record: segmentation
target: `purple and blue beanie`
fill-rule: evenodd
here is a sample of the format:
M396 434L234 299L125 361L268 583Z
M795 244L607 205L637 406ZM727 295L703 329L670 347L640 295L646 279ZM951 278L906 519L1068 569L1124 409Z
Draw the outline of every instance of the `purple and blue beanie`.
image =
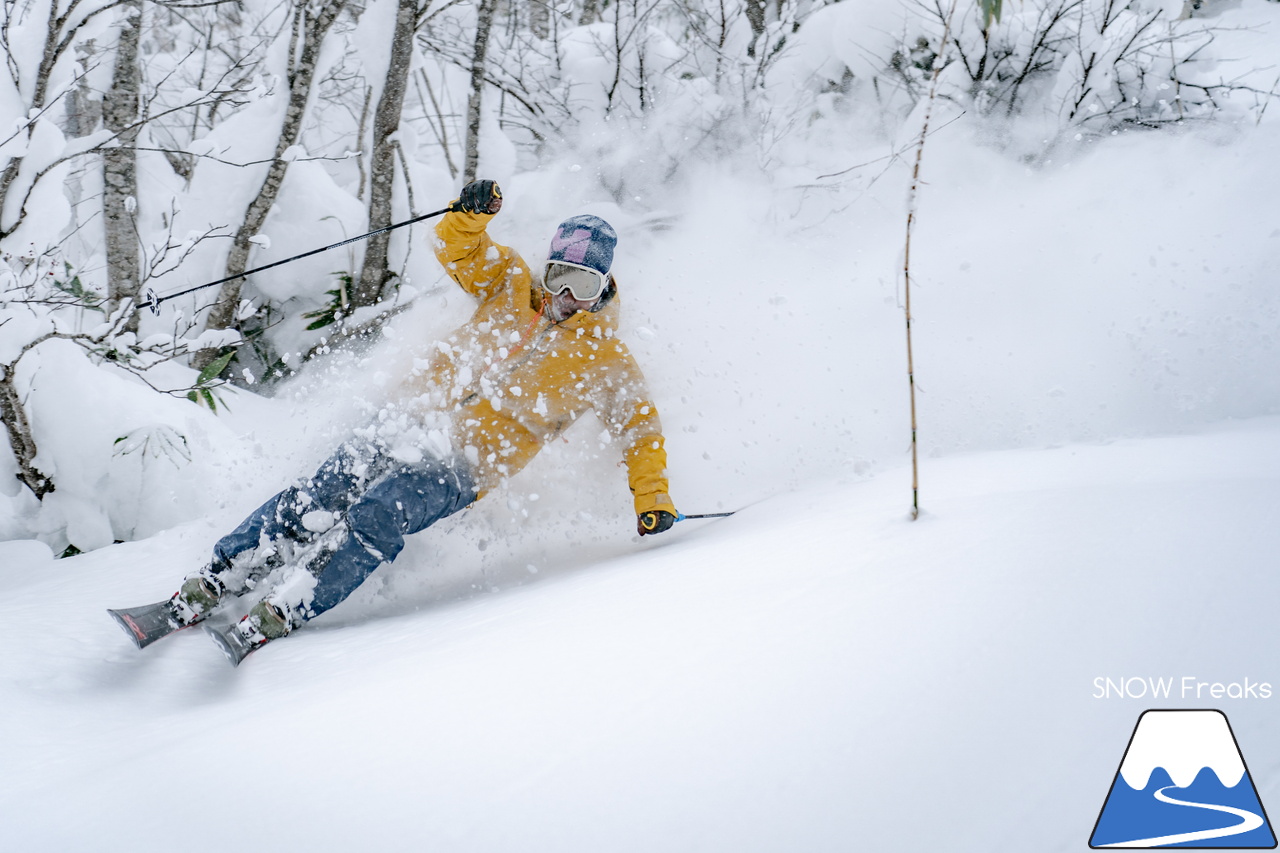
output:
M588 267L606 275L610 271L618 235L611 225L599 217L588 215L579 215L570 218L561 223L551 243L548 261L561 261Z

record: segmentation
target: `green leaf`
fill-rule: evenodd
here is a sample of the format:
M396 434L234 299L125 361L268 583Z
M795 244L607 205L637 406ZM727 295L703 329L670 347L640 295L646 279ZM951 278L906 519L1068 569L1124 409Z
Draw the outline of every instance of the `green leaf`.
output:
M1002 13L1003 0L978 0L978 4L983 14L983 30L988 29L993 20L998 23L1001 19Z
M307 312L302 315L304 319L309 319L314 321L305 328L309 331L318 330L335 322L347 312L347 303L346 290L352 283L353 279L350 274L341 272L333 272L343 283L336 288L325 292L330 298L329 303L324 307L312 312Z
M226 367L235 354L233 349L205 367L200 373L197 379L197 386L204 386L218 376Z

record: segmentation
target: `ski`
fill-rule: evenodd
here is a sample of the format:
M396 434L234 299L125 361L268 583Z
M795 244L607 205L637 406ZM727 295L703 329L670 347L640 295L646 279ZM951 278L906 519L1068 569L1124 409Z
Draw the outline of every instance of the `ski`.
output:
M191 623L182 623L172 606L172 599L166 599L162 601L133 608L111 609L107 611L135 643L139 650L169 635L202 621L199 617Z
M210 625L205 626L205 630L233 666L237 666L250 654L268 642L265 637L259 640L246 637L244 633L239 630L237 622L220 629Z

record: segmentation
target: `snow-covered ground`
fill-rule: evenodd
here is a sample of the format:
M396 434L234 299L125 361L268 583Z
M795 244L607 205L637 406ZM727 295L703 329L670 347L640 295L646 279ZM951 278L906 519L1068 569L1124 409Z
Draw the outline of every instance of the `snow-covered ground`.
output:
M207 638L189 631L139 654L102 610L158 594L176 558L193 560L200 537L187 528L58 562L32 542L0 544L0 560L30 569L1 577L2 849L119 850L226 849L249 843L271 850L1083 850L1139 712L1149 707L1220 707L1228 714L1265 804L1280 803L1280 674L1275 663L1276 553L1280 552L1280 418L1258 418L1155 438L949 456L928 464L926 515L908 522L908 472L898 467L871 479L832 479L763 500L726 521L685 523L652 543L615 542L592 553L563 552L558 566L505 589L408 589L353 601L232 670ZM1096 698L1095 678L1178 678L1170 700ZM1269 682L1271 698L1181 698L1182 677L1210 683ZM432 546L449 531L428 531L391 578L433 572Z

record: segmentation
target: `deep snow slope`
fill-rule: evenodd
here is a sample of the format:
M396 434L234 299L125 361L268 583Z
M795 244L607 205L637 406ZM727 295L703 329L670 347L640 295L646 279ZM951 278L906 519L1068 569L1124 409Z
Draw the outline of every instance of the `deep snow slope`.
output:
M428 530L374 588L232 670L205 637L189 631L140 654L102 611L164 595L210 542L210 530L194 526L58 562L31 542L0 542L0 767L0 850L153 851L235 849L297 850L602 851L707 850L1082 851L1139 713L1148 707L1221 707L1230 718L1265 805L1280 812L1280 673L1275 662L1276 553L1280 553L1280 419L1253 419L1168 437L956 456L924 463L924 518L908 522L909 472L899 468L767 499L722 522L688 522L650 543L622 537L584 549L561 547L559 567L530 573L527 554L511 553L485 584L417 585L397 581L444 571L463 578L469 550L445 541L459 530ZM1272 698L1095 698L1095 677L1270 683Z

